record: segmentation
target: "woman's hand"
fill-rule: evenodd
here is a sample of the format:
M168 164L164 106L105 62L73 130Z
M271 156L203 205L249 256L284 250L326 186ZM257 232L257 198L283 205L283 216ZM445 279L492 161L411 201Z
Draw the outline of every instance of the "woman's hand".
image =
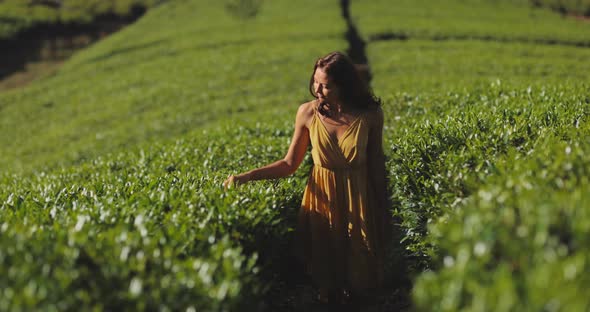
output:
M238 185L243 184L249 181L250 181L250 177L248 173L243 173L245 174L233 175L229 175L227 179L223 182L223 185L225 189L230 188L234 185Z
M251 181L258 180L281 178L293 174L302 162L310 142L309 133L307 126L308 123L314 115L314 102L309 102L301 105L298 110L295 123L295 128L289 149L285 158L274 162L266 166L254 169L242 174L234 175L229 175L223 183L225 189Z

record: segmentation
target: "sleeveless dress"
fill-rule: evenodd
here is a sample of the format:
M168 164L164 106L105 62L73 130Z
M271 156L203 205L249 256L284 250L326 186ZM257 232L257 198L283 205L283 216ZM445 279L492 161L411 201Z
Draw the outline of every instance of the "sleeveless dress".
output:
M307 183L298 217L298 222L295 235L295 253L304 264L307 272L317 286L328 288L345 288L355 291L363 291L379 286L383 280L382 219L382 214L375 205L374 189L368 176L367 163L367 148L372 112L366 112L357 117L349 126L344 134L337 140L330 136L316 109L309 128L312 156L314 165Z

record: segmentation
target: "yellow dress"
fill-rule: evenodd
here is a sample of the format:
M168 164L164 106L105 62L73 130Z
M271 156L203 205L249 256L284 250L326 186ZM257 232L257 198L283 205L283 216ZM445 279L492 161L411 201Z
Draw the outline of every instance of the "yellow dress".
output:
M314 164L304 194L299 214L295 240L296 254L302 261L315 284L320 287L331 288L344 288L360 291L378 287L383 278L382 229L382 215L375 205L374 189L368 176L367 163L367 148L369 132L373 112L363 113L351 123L342 137L337 140L331 137L321 120L316 109L309 128L309 132L312 148L311 152Z

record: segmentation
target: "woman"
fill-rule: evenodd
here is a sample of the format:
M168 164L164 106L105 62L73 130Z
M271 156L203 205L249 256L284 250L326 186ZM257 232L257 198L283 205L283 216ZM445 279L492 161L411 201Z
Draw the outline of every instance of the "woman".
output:
M317 60L309 84L310 92L317 99L300 105L296 117L293 138L285 158L263 167L236 175L230 175L224 183L226 187L232 184L241 184L255 180L281 178L294 173L301 163L310 143L314 166L307 184L298 218L295 244L296 254L305 263L306 269L319 289L318 299L323 302L335 301L340 302L347 300L351 291L361 293L379 286L383 278L383 246L386 190L384 157L382 147L383 115L379 101L361 79L351 60L342 53L333 52Z

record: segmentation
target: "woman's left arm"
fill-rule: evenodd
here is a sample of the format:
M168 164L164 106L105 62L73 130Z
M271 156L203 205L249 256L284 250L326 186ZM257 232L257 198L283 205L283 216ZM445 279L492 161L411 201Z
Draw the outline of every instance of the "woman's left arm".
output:
M313 108L309 103L305 103L299 106L296 118L294 132L289 149L285 157L266 166L254 169L244 173L236 175L231 175L222 183L226 188L233 184L242 184L247 182L256 180L280 178L293 174L300 165L304 158L307 148L310 143L309 132L306 124L313 112Z

